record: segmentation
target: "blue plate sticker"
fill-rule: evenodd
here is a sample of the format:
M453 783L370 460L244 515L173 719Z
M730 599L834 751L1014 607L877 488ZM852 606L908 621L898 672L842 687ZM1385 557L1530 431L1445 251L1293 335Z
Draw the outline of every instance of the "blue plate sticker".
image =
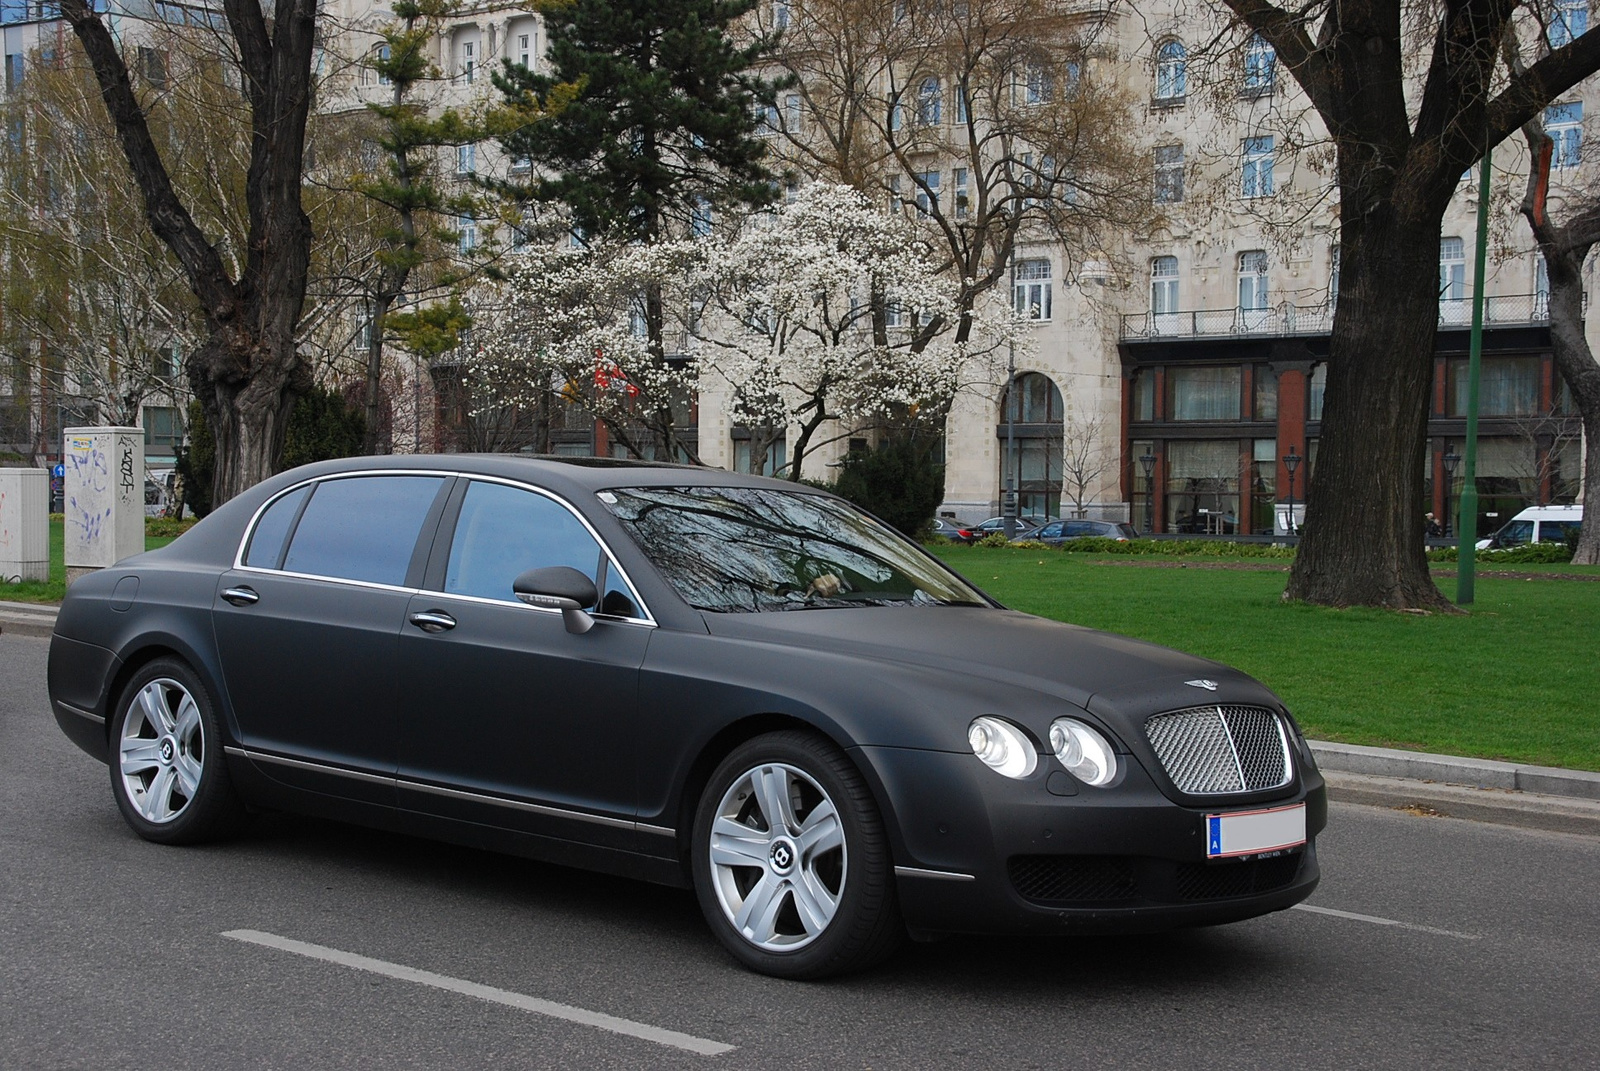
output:
M1208 847L1207 856L1221 855L1222 850L1222 826L1221 815L1208 815L1206 819L1207 823Z

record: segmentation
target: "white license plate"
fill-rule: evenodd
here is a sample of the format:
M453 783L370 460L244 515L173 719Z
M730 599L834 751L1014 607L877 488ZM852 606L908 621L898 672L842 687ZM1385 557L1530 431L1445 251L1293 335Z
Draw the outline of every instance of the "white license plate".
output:
M1208 858L1223 858L1274 851L1303 845L1306 840L1305 804L1252 811L1209 814L1205 816Z

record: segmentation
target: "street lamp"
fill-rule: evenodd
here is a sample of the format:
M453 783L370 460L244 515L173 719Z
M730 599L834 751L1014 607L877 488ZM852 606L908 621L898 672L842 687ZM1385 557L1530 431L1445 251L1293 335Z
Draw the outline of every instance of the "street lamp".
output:
M1146 534L1153 533L1153 472L1157 457L1148 450L1138 459L1141 464L1146 479L1147 487Z
M1441 459L1446 477L1445 492L1444 515L1445 519L1444 532L1446 536L1450 535L1453 513L1452 507L1454 474L1462 458L1458 455L1451 451L1447 451Z
M1282 458L1288 477L1288 528L1291 535L1297 534L1297 527L1294 509L1295 502L1294 487L1296 471L1303 459L1297 452L1296 447L1291 445L1288 453Z

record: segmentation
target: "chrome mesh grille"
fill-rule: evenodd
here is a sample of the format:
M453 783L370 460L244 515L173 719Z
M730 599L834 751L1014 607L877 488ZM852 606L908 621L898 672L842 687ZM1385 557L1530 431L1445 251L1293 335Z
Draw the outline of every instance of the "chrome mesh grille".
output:
M1145 722L1146 735L1167 774L1182 793L1206 795L1259 791L1283 786L1292 779L1287 733L1280 718L1271 710L1257 707L1219 705L1187 709L1154 716Z

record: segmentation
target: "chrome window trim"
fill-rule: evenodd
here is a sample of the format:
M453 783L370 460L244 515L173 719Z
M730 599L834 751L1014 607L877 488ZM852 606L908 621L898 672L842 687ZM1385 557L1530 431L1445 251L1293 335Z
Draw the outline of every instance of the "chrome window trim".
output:
M305 479L285 488L265 501L252 516L237 547L232 567L236 571L320 581L416 595L426 594L494 605L512 605L529 611L560 616L561 610L532 606L510 600L493 599L424 588L415 588L320 574L313 574L244 565L244 558L255 531L264 513L281 498L309 485L335 480L375 476L431 476L501 484L540 495L558 504L575 517L595 541L608 560L608 571L614 570L626 586L643 616L638 618L596 613L592 615L599 620L655 628L658 623L631 578L607 543L583 514L565 498L547 489L511 478L452 470L418 469L362 469Z

